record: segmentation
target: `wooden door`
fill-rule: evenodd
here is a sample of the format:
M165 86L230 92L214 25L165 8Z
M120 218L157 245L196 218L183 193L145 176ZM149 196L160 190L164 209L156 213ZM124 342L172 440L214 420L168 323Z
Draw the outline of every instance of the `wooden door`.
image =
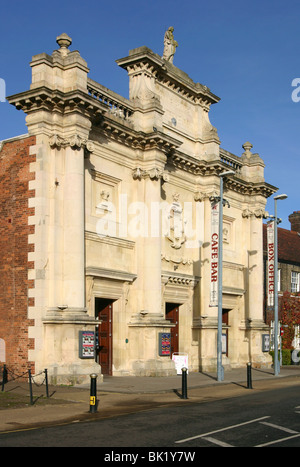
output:
M166 303L166 319L170 321L173 324L175 324L175 326L171 328L171 359L174 352L179 352L179 306L178 304L170 303Z
M225 330L223 327L222 332L222 337L223 335L222 344L222 353L228 356L228 333L229 315L229 311L231 310L223 309L222 310L222 324L225 324L226 326Z
M95 307L96 309L96 314L101 322L98 327L98 334L97 357L97 361L101 366L101 370L102 374L108 375L112 375L112 342L113 320L113 309L111 300L103 299L96 299Z

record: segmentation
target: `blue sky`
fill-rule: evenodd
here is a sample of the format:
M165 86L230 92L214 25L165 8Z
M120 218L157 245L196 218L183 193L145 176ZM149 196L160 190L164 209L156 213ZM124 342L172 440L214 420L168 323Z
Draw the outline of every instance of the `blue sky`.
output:
M288 214L300 209L299 191L300 147L300 103L292 99L293 90L296 98L300 95L300 84L292 88L292 81L300 76L300 0L213 0L209 2L198 0L88 0L84 2L76 0L53 0L49 2L33 0L0 0L1 11L0 48L0 78L5 80L7 96L29 89L31 78L30 62L33 55L44 52L51 54L57 47L56 37L64 31L73 39L71 50L78 50L90 68L90 77L121 95L128 97L128 80L126 72L115 63L116 59L127 56L130 49L146 45L156 53L163 54L163 34L169 26L174 26L174 35L179 45L174 58L174 65L186 72L195 81L206 85L222 100L210 110L210 122L217 127L222 147L239 156L243 153L242 144L249 140L253 145L253 152L258 152L266 164L265 177L267 182L279 188L278 193L286 193L289 199L278 202L278 214L282 219L281 227L289 229ZM0 102L0 140L26 133L25 116L6 102ZM267 210L273 215L274 203L272 197L267 204Z

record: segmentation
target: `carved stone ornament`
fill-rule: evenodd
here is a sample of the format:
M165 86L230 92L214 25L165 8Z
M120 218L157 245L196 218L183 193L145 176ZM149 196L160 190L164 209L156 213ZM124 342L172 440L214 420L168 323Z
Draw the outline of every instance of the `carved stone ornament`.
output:
M208 199L212 202L218 202L219 200L219 195L216 191L206 192L197 191L194 195L194 201L197 202L202 202Z
M253 146L250 142L247 142L242 145L242 146L245 151L243 154L246 158L250 159L252 155L251 148L252 150Z
M112 204L109 200L110 196L110 194L107 190L103 189L100 193L100 202L97 206L96 208L96 212L99 214L102 214L106 212L111 212L112 210Z
M142 168L138 167L133 170L132 175L134 180L140 180L144 179L149 178L152 180L157 180L161 179L164 181L168 181L168 175L162 170L157 168L153 168L148 170L140 169Z
M269 217L269 213L266 211L262 209L259 209L252 211L248 209L244 209L246 210L243 210L242 215L243 218L249 218L253 216L257 218L263 218L265 219Z
M66 57L70 52L68 49L69 47L72 43L72 39L65 33L62 34L56 38L56 41L60 48L60 52L63 57Z
M268 212L263 209L258 209L254 211L254 214L256 218L267 218L268 216Z
M146 63L142 63L140 64L136 64L130 68L131 83L130 90L130 99L133 100L137 99L141 101L147 101L155 99L159 99L155 91L155 80L153 72L154 72L153 67Z
M199 202L203 202L207 197L208 199L209 195L207 193L198 191L198 192L195 193L194 197L194 201Z
M51 148L59 148L63 146L64 140L56 134L55 134L50 137L49 142Z
M94 144L93 142L81 137L81 136L76 134L68 138L63 138L56 134L53 134L49 139L49 144L52 149L57 148L64 148L69 146L74 149L86 148L89 152L93 152L94 150Z
M173 202L169 211L168 218L168 228L169 232L165 235L171 243L171 247L175 249L180 249L186 241L186 236L184 230L184 225L185 223L183 217L183 211L181 203L179 201L179 194L175 193L173 196Z
M172 257L166 254L162 253L161 256L161 260L165 260L164 261L173 263L179 265L184 265L190 266L192 263L193 265L193 260L188 258L180 257Z
M173 61L174 55L178 46L178 42L174 40L174 34L173 36L174 27L169 27L164 36L164 49L162 58L167 61L171 63L173 63Z

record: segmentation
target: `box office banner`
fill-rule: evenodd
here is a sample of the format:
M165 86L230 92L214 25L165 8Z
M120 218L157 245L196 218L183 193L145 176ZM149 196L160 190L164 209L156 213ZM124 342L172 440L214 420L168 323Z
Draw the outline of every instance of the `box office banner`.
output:
M274 270L275 266L274 249L274 221L272 221L267 224L267 303L270 307L274 306Z
M210 263L211 267L210 276L210 306L213 307L218 306L218 264L219 242L219 203L213 203L211 209L211 254Z

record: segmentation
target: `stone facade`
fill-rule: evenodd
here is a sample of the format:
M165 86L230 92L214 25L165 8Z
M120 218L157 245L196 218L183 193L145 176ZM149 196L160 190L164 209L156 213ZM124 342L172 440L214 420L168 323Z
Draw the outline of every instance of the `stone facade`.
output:
M128 56L116 61L129 75L129 100L122 97L89 78L87 64L77 51L70 51L71 40L65 33L57 38L59 48L50 55L43 53L32 58L32 82L29 90L8 98L10 103L25 113L30 138L34 138L30 151L36 158L29 167L35 175L28 185L35 195L28 205L35 211L29 222L35 229L29 236L29 243L35 247L28 254L33 266L28 272L28 280L32 281L28 311L28 332L35 345L28 350L28 360L35 363L36 372L46 368L53 382L83 381L93 372L117 375L170 375L176 372L171 358L159 354L159 340L164 333L172 335L174 351L188 354L190 371L214 371L216 367L217 307L210 307L211 255L211 203L220 193L220 173L233 168L235 175L224 179L224 195L228 203L224 208L223 227L223 309L227 348L222 360L226 368L243 366L250 360L257 365L269 365L270 359L262 351L261 334L266 332L263 316L263 259L262 228L266 199L277 190L264 181L264 164L259 155L251 152L252 145L245 142L240 158L221 148L217 131L209 121L210 108L220 100L209 88L193 81L170 61L161 57L146 47L131 50ZM98 361L80 359L78 355L78 331L98 330Z

